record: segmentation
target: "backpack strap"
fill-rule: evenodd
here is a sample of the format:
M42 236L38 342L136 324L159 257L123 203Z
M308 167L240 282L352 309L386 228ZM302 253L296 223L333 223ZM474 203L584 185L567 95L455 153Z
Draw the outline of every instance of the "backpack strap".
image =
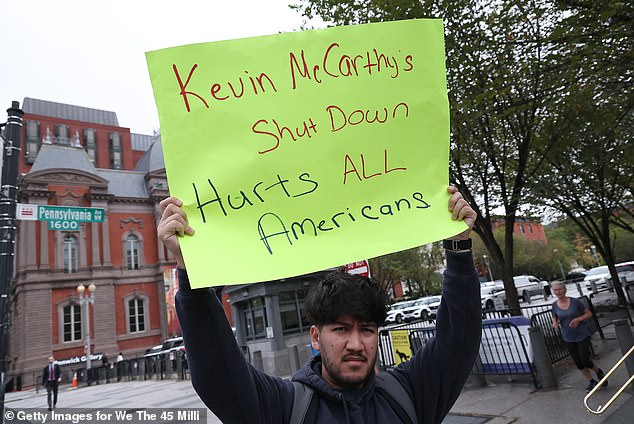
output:
M383 372L375 375L375 379L376 391L387 401L403 423L408 424L415 424L418 422L414 404L410 396L405 389L402 384L398 381L394 375L390 373Z
M375 376L375 384L376 390L388 403L404 424L415 424L418 422L413 401L401 383L391 373L380 373ZM293 381L294 391L294 398L291 416L289 424L316 424L319 406L319 396L314 396L314 390L310 387L297 381Z
M314 395L314 390L310 387L302 383L296 381L292 381L294 388L294 398L291 416L289 424L316 424L319 405L319 397Z

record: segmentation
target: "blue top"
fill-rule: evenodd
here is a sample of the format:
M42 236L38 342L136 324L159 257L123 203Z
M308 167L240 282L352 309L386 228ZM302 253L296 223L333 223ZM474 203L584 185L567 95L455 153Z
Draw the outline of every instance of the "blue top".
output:
M267 375L246 362L237 344L220 303L209 289L190 289L186 271L179 270L179 290L176 296L176 306L187 351L187 357L193 386L202 400L222 422L236 424L289 424L295 389L290 381ZM437 316L437 333L409 360L391 371L410 396L414 404L419 424L440 424L458 397L478 354L481 337L481 305L478 276L470 253L455 253L447 251L447 268L444 273L442 301ZM369 424L398 423L400 420L386 399L375 390L375 381L373 372L361 389L336 390L328 385L321 376L321 359L319 355L294 375L293 379L311 387L319 397L318 424L346 423L351 424Z
M579 342L591 336L589 329L585 321L581 321L577 327L573 328L569 325L572 320L584 314L586 308L577 298L569 298L570 302L568 309L563 309L558 306L557 301L553 302L552 309L553 314L557 317L563 340L566 342Z

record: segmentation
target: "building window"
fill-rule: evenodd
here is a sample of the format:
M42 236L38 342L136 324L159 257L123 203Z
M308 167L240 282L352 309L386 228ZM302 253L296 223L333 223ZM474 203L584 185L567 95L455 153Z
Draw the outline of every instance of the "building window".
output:
M525 233L525 229L523 224L519 224L519 229L521 234L524 234Z
M280 293L279 298L279 305L283 332L286 334L302 332L308 331L310 327L310 323L304 307L304 300L308 291L304 288L303 290L284 292Z
M131 270L140 269L139 258L139 240L137 236L133 234L129 234L126 239L125 244L125 249L127 261L127 269Z
M77 261L78 257L77 244L77 239L72 236L68 235L64 237L63 246L64 273L73 273L77 272Z
M121 145L120 134L116 132L112 132L114 133L110 133L110 164L112 169L122 169L122 158Z
M267 325L266 316L266 310L263 297L257 297L247 302L243 310L244 324L244 332L248 340L252 340L261 339L266 337L266 329Z
M533 225L529 225L529 232L532 233L533 233Z
M145 313L144 300L140 298L135 298L128 301L128 319L129 327L128 329L130 333L145 332Z
M27 121L26 124L25 154L25 160L28 165L34 163L36 157L39 149L40 135L40 126L39 122L35 121Z
M79 305L71 304L63 307L63 342L71 342L81 340L82 337L81 332L81 309Z
M93 165L97 164L96 163L97 148L96 145L96 131L93 129L84 129L83 133L84 137L84 146L87 153Z
M56 143L59 144L66 145L70 145L70 143L69 126L61 124L56 126Z

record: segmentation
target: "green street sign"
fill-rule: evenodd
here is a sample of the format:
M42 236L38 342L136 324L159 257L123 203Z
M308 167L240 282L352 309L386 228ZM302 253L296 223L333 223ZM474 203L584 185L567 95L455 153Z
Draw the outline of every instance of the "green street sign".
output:
M57 220L53 221L48 221L48 229L51 230L79 230L79 222L77 221L72 221Z
M49 229L68 229L66 228L51 228L50 222L73 222L77 223L84 222L104 222L105 210L101 208L73 207L67 206L57 206L39 205L37 212L37 219L43 221L49 221ZM53 224L53 226L62 225L60 224ZM74 229L78 229L78 226Z

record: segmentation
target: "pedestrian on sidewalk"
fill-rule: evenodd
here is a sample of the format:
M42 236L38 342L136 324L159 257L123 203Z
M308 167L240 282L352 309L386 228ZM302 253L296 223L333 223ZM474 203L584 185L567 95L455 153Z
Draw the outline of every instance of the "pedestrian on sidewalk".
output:
M567 291L564 283L560 281L556 281L552 283L552 290L557 299L552 305L552 324L555 329L559 328L564 342L575 364L582 374L589 382L586 388L587 392L591 391L605 375L602 369L597 366L592 360L590 351L591 335L589 328L585 321L592 318L592 312L581 303L578 299L566 296ZM593 378L591 370L595 372L597 380ZM603 387L607 387L607 380L603 383Z
M306 311L311 321L310 334L312 347L320 353L294 375L291 381L268 375L247 363L238 346L221 304L211 289L191 289L178 239L185 236L195 236L179 199L171 197L161 202L162 215L158 228L158 237L175 257L178 267L179 288L176 303L194 387L203 401L222 422L236 424L245 423L295 424L306 421L326 424L343 423L403 423L440 424L458 397L476 359L481 339L481 303L478 276L473 263L470 234L477 215L455 187L449 187L448 218L467 223L467 230L444 241L447 263L443 278L442 300L437 314L436 333L412 358L390 371L377 374L375 370L378 347L378 329L386 318L386 294L380 285L369 278L338 271L330 274L310 289L305 301ZM304 417L294 417L297 403L303 407ZM311 393L311 400L304 403L293 401L305 399L305 392ZM400 390L398 397L390 394Z
M42 385L46 387L47 393L48 411L53 410L56 406L58 395L58 385L61 380L61 369L60 365L56 363L54 357L51 355L48 359L49 364L43 368Z

